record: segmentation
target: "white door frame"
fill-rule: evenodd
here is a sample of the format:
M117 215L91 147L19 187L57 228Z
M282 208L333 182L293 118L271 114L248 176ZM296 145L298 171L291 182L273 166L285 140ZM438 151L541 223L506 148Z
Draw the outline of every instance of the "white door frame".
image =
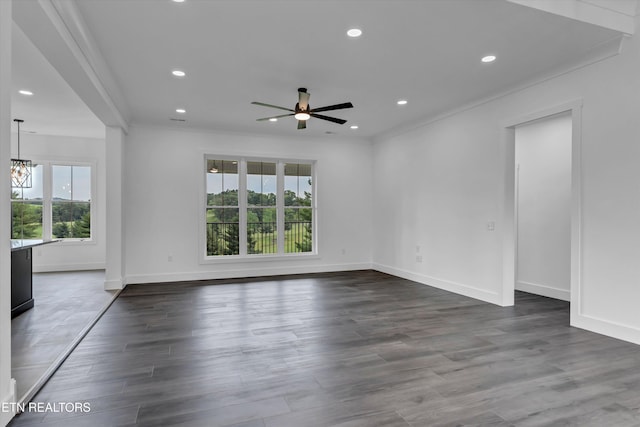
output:
M501 146L503 165L503 217L502 254L503 258L502 281L502 306L509 306L514 304L514 296L516 276L516 242L517 236L515 188L516 173L515 168L515 128L520 125L564 112L571 112L572 122L571 165L571 265L570 269L571 313L571 323L574 325L574 321L581 312L581 263L582 259L581 248L582 227L581 220L582 211L581 204L582 187L581 154L582 127L581 123L582 109L582 100L580 99L505 121L502 126L502 142Z

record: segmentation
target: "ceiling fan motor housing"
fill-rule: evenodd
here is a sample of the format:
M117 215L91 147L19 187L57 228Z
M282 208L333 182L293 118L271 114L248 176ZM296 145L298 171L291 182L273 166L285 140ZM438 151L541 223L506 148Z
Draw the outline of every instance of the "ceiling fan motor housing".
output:
M307 105L307 109L304 109L300 108L299 103L296 103L295 109L295 113L306 112L308 113L310 109L310 105Z

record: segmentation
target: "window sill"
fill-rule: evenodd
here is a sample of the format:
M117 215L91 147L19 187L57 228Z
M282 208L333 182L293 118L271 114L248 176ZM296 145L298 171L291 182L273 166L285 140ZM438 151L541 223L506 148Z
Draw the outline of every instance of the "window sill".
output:
M316 253L307 253L303 254L295 253L290 254L268 255L233 255L210 257L206 257L199 262L202 264L238 263L267 262L302 260L318 259L322 258Z
M93 239L64 239L66 240L58 239L53 239L56 240L58 245L67 246L75 246L94 245L98 243Z

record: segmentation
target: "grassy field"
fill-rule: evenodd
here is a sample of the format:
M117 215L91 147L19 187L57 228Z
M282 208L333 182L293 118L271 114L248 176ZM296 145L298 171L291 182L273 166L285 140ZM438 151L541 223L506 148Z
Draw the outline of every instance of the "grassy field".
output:
M256 243L254 246L254 253L277 253L277 232L271 233L257 233L253 235L253 237ZM292 253L299 252L296 243L302 243L304 239L302 233L297 233L293 230L285 230L285 253Z

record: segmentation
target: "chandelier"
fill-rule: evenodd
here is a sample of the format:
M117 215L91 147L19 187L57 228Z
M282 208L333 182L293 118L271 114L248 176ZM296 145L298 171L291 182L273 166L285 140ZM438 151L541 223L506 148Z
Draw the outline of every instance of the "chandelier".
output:
M25 121L21 119L13 119L17 123L18 131L18 137L17 141L18 145L18 158L11 158L11 182L12 188L32 188L32 161L30 160L20 159L20 124Z

